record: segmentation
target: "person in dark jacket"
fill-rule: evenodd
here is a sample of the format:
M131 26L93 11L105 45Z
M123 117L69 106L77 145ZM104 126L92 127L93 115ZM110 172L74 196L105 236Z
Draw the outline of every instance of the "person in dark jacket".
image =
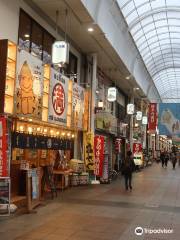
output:
M129 151L127 152L127 156L123 165L122 170L124 175L125 181L125 187L127 191L129 189L132 190L132 172L134 171L135 167L135 166L132 153L133 152Z
M172 152L171 155L171 159L173 167L173 170L175 170L176 162L177 164L177 159L176 152Z
M165 159L165 153L162 151L161 150L160 158L162 165L162 167L164 167Z

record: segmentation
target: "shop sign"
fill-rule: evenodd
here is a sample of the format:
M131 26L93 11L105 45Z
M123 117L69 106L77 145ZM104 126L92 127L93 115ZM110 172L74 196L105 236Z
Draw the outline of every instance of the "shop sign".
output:
M84 108L84 101L85 97L84 88L75 83L73 83L73 87L72 104L72 116L73 126L77 128L77 127L82 129L83 127L83 117L85 109Z
M108 94L107 99L109 102L113 102L116 101L117 95L117 89L115 87L112 87L108 88Z
M147 125L148 121L147 116L143 116L142 119L142 123L143 125Z
M105 155L104 156L104 161L103 168L103 172L101 180L103 182L108 182L109 178L109 155L107 154Z
M104 153L104 137L102 136L96 135L94 138L94 154L95 164L94 173L96 176L100 176L101 178L103 170Z
M136 115L136 119L137 121L141 121L142 119L142 112L141 111L137 111Z
M29 167L29 162L26 160L21 160L20 165L20 170L29 170L30 166Z
M142 144L140 143L133 143L133 152L134 156L136 154L138 154L142 152Z
M127 114L131 114L130 115L134 114L134 104L127 104Z
M115 150L117 154L121 152L121 145L122 139L116 138L115 143Z
M25 149L48 149L61 150L65 150L72 149L73 147L73 140L68 139L64 139L51 137L42 136L38 136L27 134L14 132L12 135L12 147L16 148Z
M0 177L8 177L9 175L9 166L7 152L7 140L6 131L7 133L6 118L4 117L0 117Z
M69 63L69 44L67 42L63 41L57 41L53 43L52 48L52 63L54 64Z
M84 134L84 144L85 158L86 168L89 172L89 170L94 170L94 137L92 132L89 132Z
M50 122L66 126L67 124L67 118L68 98L68 87L69 79L52 68L51 71L51 81L49 99L49 109L48 118L49 122Z
M148 129L151 131L156 131L157 123L157 105L156 103L152 103L150 104L149 104L148 119Z
M18 53L17 64L17 75L18 73L16 84L16 95L15 108L16 114L27 117L41 119L42 113L42 107L43 85L43 65L42 61L32 55L26 51L22 50Z

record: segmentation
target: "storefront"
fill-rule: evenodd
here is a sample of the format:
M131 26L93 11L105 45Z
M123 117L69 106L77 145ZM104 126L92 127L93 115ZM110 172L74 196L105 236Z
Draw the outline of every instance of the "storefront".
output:
M1 86L0 106L1 114L8 117L11 121L12 151L9 147L11 154L10 175L12 184L11 191L12 198L20 200L19 196L25 196L27 193L27 176L23 173L32 169L37 169L38 194L38 198L41 198L42 189L41 182L43 175L43 168L47 166L53 166L63 171L70 168L70 160L74 157L75 141L79 131L87 131L88 123L88 93L81 87L72 80L61 74L58 70L51 67L51 65L45 64L37 57L24 50L17 50L17 45L7 40L0 40L0 53L1 57L0 64L1 74L0 78ZM37 191L32 181L32 192L33 188Z

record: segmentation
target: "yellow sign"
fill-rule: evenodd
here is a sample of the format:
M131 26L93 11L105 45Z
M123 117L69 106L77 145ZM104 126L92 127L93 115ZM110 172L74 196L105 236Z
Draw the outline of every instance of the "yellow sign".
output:
M84 134L84 152L86 167L87 170L94 170L94 149L93 151L94 147L94 134L91 132L89 132Z

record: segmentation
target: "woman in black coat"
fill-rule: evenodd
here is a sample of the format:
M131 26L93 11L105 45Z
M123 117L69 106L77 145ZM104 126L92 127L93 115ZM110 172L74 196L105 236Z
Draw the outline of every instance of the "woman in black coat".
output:
M128 189L132 190L132 174L135 168L135 166L132 153L133 152L129 151L127 152L127 156L124 163L123 162L122 172L124 176L125 180L125 189L128 190Z

